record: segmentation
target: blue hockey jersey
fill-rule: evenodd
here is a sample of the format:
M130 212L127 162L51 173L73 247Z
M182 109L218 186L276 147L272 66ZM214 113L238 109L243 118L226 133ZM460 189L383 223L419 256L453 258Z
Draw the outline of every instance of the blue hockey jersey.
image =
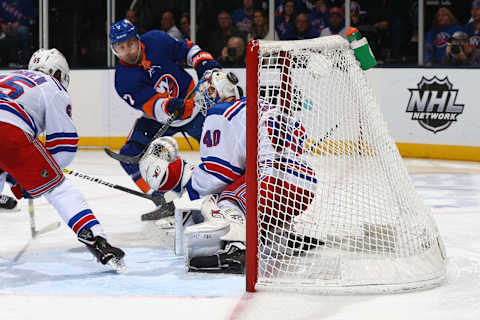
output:
M131 65L121 61L116 65L115 80L115 88L119 96L134 108L143 111L145 115L163 123L169 118L166 107L168 99L175 98L185 98L195 87L194 79L184 70L180 64L185 64L194 67L208 54L202 51L199 47L189 40L177 41L164 32L157 30L153 30L141 35L141 48L144 58L138 65ZM195 106L192 117L182 120L176 120L172 123L173 127L183 126L194 118L199 111L199 107Z

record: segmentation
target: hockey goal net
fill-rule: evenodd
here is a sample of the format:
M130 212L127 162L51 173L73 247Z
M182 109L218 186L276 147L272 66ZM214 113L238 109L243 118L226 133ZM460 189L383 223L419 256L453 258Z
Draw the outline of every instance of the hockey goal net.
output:
M442 241L429 209L422 202L416 192L367 81L346 40L337 35L309 40L291 41L250 41L247 52L247 291L280 290L330 294L399 292L436 286L445 279L446 263Z

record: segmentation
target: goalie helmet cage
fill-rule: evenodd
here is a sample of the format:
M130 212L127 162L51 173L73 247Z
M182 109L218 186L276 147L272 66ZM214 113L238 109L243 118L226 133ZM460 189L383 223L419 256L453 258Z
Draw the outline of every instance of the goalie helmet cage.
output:
M247 51L247 192L247 244L246 283L247 291L292 291L323 294L364 294L401 292L429 288L441 284L446 274L446 259L441 238L430 211L419 198L366 79L346 40L337 35L315 39L291 41L250 41ZM273 107L282 111L290 121L278 122L267 114ZM286 191L280 180L289 175L297 178ZM262 180L266 173L278 179ZM313 197L306 195L305 189L313 189ZM275 199L266 200L266 193ZM298 155L299 159L292 159L292 154ZM318 240L324 243L307 243Z

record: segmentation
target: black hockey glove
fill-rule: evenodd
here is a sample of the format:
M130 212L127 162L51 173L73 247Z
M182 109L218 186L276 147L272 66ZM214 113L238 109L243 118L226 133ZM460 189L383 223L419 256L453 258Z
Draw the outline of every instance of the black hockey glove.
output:
M178 118L183 120L191 116L193 112L194 107L194 103L193 99L187 100L186 100L179 98L172 98L168 100L167 105L167 110L170 115L172 115L175 111L179 110L179 113Z
M222 69L222 67L216 60L212 59L210 60L206 60L199 62L196 68L198 79L202 79L202 78L204 74L207 70L216 69Z

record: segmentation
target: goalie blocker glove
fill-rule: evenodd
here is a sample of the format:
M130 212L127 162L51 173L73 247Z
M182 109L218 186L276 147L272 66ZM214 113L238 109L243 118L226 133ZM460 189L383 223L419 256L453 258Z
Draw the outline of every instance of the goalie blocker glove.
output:
M241 242L229 242L224 249L219 251L213 255L209 256L198 256L190 259L188 267L188 271L195 272L223 273L236 274L243 274L245 269L245 264L246 246Z

